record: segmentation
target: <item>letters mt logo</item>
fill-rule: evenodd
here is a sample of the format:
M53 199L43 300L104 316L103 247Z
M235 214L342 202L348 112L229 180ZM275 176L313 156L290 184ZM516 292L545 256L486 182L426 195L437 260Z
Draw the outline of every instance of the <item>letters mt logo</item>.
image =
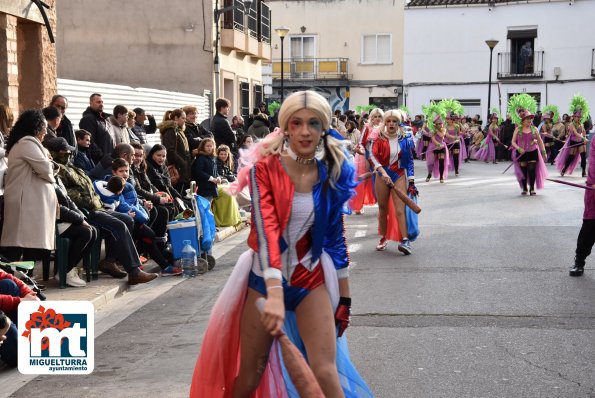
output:
M30 302L26 301L19 304L19 369L21 373L30 374L88 374L93 370L94 362L94 308L90 302L76 301Z

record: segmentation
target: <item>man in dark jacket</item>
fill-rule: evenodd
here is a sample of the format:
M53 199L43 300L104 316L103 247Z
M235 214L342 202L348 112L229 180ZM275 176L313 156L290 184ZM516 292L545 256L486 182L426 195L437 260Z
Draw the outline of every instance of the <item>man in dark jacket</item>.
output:
M122 143L115 146L113 152L109 154L104 156L88 174L92 180L103 180L107 176L112 176L112 163L114 159L122 158L131 164L134 156L134 148L130 144Z
M236 159L237 159L238 149L236 140L236 136L230 125L229 121L226 119L229 112L230 104L229 100L222 98L218 98L215 103L216 112L211 121L211 131L213 132L215 141L217 147L221 145L227 145Z
M110 275L115 278L124 278L128 273L128 283L132 285L148 282L156 278L158 274L146 273L140 269L140 259L132 238L131 233L133 226L133 220L129 215L112 211L104 211L102 203L94 189L93 184L84 171L73 166L70 160L70 154L66 141L62 138L56 138L49 141L46 146L51 153L54 160L58 165L58 174L66 189L69 196L79 209L88 211L89 223L105 232L106 244L106 258L99 263L99 270ZM126 273L121 272L116 264L116 260L124 267Z
M65 114L68 106L68 102L65 96L59 95L54 95L50 103L50 106L57 108L60 112L62 116L60 123L56 130L57 136L65 138L69 145L76 147L76 140L75 135L72 124Z
M88 174L95 166L95 162L92 161L89 156L88 153L91 141L91 137L90 133L85 130L78 129L75 133L77 145L76 147L77 149L74 155L73 160L73 165L83 170Z
M139 139L141 144L147 144L147 134L154 134L157 129L157 125L154 116L146 113L144 109L138 107L133 110L135 114L135 123L132 130ZM144 122L148 120L149 124L147 126Z
M103 112L103 100L101 94L94 93L90 97L90 106L84 111L83 116L79 123L79 128L91 132L91 138L90 154L93 161L98 162L107 154L111 154L115 144L114 134L111 127L111 124L108 119L110 115Z

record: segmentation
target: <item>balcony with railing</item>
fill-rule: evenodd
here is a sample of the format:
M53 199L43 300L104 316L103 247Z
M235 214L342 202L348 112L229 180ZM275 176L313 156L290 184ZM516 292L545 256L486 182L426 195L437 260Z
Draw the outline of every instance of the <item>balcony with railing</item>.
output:
M510 52L498 53L498 63L497 78L500 79L536 78L543 78L543 67L544 51L535 51L529 56L523 56L519 53Z
M349 58L294 58L283 62L284 76L284 80L349 80L353 78L349 73L348 62ZM273 79L281 79L281 63L279 59L274 59L272 65L272 73Z
M591 76L595 77L595 49L593 49L592 52L592 57L591 72Z
M244 11L243 2L239 0L225 0L224 6L234 6L234 8L224 13L223 18L221 34L221 48L238 51L265 60L270 61L271 57L270 38L271 31L270 26L270 9L266 4L258 0L253 2L249 9Z

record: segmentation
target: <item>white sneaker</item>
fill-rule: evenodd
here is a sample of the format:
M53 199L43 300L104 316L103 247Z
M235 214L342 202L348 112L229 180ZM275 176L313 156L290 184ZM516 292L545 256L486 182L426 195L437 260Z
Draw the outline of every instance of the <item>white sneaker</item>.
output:
M73 287L84 287L86 286L86 282L79 277L77 268L73 268L71 271L66 274L66 285Z

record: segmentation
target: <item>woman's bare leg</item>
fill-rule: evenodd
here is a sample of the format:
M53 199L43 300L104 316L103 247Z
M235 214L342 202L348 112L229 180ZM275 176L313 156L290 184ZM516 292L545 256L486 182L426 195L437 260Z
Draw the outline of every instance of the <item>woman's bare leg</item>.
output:
M258 386L265 369L268 361L268 357L273 338L270 334L265 331L260 319L261 314L255 304L257 298L265 297L253 289L249 288L241 319L240 332L240 366L239 373L234 386L233 397L238 398L250 397L253 392Z
M326 286L322 285L309 293L296 308L296 314L298 329L305 346L310 366L323 391L325 398L343 398L344 394L341 387L336 365L336 333L334 316Z
M379 225L378 229L381 236L385 236L387 232L387 225L388 203L390 193L390 189L384 182L381 177L377 176L375 180L375 189L377 198L378 208L378 223Z
M408 233L405 212L405 204L401 201L393 190L391 190L391 199L393 203L395 209L398 225L403 239L408 239ZM401 177L395 183L396 189L406 194L407 190L406 189L405 178Z

